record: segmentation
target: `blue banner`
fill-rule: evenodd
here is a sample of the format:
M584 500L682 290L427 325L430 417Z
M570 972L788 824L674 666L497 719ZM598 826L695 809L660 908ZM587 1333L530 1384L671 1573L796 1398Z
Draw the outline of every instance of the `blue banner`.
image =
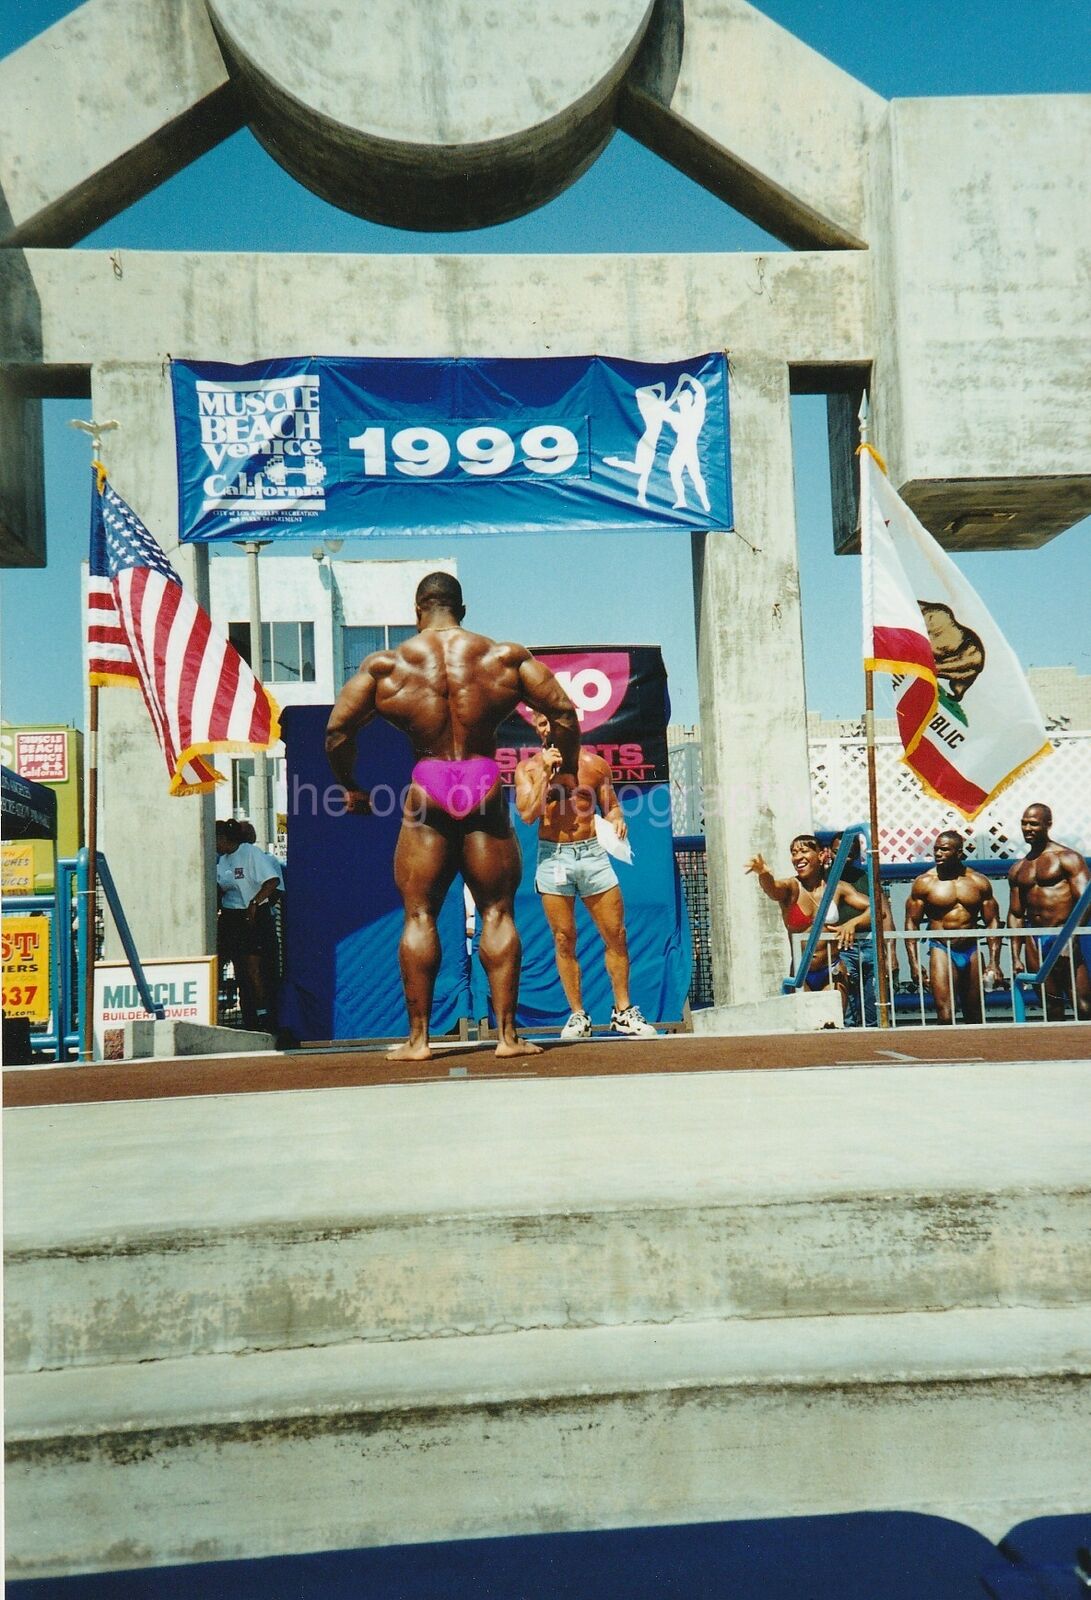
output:
M655 365L599 357L528 360L302 358L238 365L172 362L182 542L265 536L279 539L363 536L444 535L649 528L693 531L731 528L726 357L716 353Z

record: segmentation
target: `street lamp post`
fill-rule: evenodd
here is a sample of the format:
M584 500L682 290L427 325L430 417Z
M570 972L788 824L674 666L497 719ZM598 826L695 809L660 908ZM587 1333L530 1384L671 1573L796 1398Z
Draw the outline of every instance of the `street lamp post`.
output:
M249 620L251 667L258 681L264 682L262 642L262 626L258 559L262 548L272 541L264 540L248 540L239 542L247 557L249 590ZM254 792L251 797L252 821L260 848L267 850L270 844L270 819L268 773L268 758L265 749L255 752Z

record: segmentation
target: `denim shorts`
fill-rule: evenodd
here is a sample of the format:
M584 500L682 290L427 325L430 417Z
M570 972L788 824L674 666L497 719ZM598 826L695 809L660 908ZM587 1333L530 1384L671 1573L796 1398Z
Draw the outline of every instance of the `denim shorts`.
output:
M575 843L561 843L539 840L535 888L539 894L586 898L602 893L618 884L618 879L609 856L596 838Z

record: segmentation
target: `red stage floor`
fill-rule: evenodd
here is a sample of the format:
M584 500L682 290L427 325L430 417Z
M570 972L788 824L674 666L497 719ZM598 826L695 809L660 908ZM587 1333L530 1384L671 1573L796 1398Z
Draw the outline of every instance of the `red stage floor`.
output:
M1091 1056L1091 1026L1084 1024L1050 1024L946 1028L899 1028L893 1032L832 1031L805 1035L773 1035L712 1038L676 1034L654 1041L602 1039L571 1044L549 1043L542 1055L522 1061L496 1061L492 1044L445 1043L428 1063L399 1065L385 1060L385 1045L275 1054L226 1056L10 1070L3 1073L3 1101L8 1107L167 1097L434 1082L452 1079L536 1078L627 1074L913 1064L1004 1062L1044 1060L1088 1060Z

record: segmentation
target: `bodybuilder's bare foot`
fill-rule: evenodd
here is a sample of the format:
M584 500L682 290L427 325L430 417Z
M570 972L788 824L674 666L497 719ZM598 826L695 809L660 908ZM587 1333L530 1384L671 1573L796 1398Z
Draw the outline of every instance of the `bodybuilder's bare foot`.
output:
M506 1058L531 1056L542 1053L542 1047L534 1043L522 1039L517 1036L513 1036L509 1039L499 1039L495 1053L496 1058Z
M405 1043L394 1048L386 1054L385 1059L389 1061L412 1062L431 1060L433 1053L427 1040L416 1042L410 1040Z

